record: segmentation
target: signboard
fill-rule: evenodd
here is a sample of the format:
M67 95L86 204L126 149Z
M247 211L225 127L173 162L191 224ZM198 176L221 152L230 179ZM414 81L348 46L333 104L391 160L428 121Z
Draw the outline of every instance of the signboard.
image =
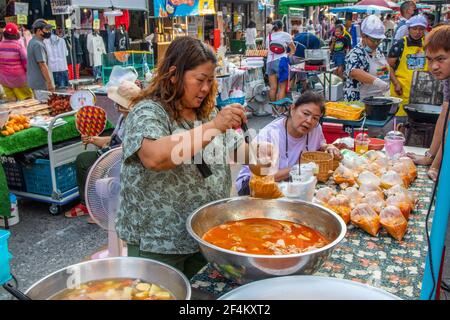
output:
M69 19L66 19L65 22L65 28L67 29L71 29L72 27L72 21L69 17Z
M56 29L57 25L56 24L56 20L47 20L48 24L52 25L53 29Z
M29 12L29 5L28 3L24 3L16 2L14 3L15 11L15 15L17 16L21 15L28 16Z
M95 30L99 30L100 28L100 21L99 19L95 19L94 21L93 19L93 29Z
M21 15L17 15L17 24L20 25L24 25L28 24L28 17L27 15L23 15L19 14Z
M51 0L50 3L51 1L52 14L54 15L58 15L71 14L73 9L72 8L71 4L71 0Z
M214 0L197 0L185 1L182 3L169 0L154 0L154 11L155 17L163 17L186 16L196 16L203 15L214 14L215 12Z
M200 15L214 15L215 13L215 9L214 0L199 0L199 11Z
M7 16L9 17L5 17L5 22L8 23L13 23L17 24L17 16Z

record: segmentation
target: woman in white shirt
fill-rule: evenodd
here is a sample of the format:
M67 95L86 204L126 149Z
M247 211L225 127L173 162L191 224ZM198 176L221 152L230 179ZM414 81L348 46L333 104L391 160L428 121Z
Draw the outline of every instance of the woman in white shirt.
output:
M273 21L273 28L266 40L268 51L266 73L269 78L269 83L270 87L269 96L270 101L274 101L282 99L286 96L286 91L288 80L286 76L286 59L289 60L287 55L293 55L295 52L295 47L291 35L288 33L283 31L283 23L279 20ZM287 66L287 76L289 73L289 66ZM290 51L288 54L288 47Z
M247 49L256 49L256 39L257 35L256 24L254 21L250 20L245 32L246 46Z

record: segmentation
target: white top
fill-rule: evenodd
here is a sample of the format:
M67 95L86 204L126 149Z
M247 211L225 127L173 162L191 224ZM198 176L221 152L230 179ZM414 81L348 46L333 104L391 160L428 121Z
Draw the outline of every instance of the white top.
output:
M266 26L266 32L267 34L271 32L273 28L273 25L271 23L267 23Z
M247 45L254 45L256 44L256 40L257 32L256 28L247 28L245 32L246 44Z
M101 36L97 35L92 35L92 39L88 44L87 46L88 50L92 55L93 61L93 65L94 67L101 66L102 64L102 54L106 54L106 50L103 39Z
M68 51L66 43L64 39L56 35L52 35L50 39L44 39L44 43L46 47L48 55L48 65L51 72L60 72L68 70L68 66L67 61Z
M287 52L286 51L289 46L293 41L291 36L289 33L282 31L278 31L280 32L276 32L270 33L272 34L268 36L266 42L268 50L271 42L269 40L271 36L271 41L277 43L283 44L284 45L286 49L284 53L282 54L275 54L273 53L269 50L268 56L267 58L267 62L271 62L282 58L287 56Z

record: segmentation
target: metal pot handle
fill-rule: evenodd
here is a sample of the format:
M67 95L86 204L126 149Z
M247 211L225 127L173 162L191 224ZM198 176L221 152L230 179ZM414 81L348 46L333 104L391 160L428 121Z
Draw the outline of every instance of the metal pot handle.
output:
M9 283L7 283L3 285L3 288L16 298L19 300L32 300L30 297L23 293L19 290L14 287Z

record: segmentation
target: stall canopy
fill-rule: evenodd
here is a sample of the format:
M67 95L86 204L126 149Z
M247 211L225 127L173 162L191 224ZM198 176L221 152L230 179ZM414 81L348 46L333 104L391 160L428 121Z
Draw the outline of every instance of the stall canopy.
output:
M72 6L75 6L80 8L97 9L105 9L113 7L117 9L123 9L144 11L148 11L148 0L89 0L72 0L71 2Z
M281 0L279 3L279 7L299 7L297 8L312 6L317 6L333 4L355 3L358 1L356 0Z
M358 1L357 5L374 5L388 8L395 9L399 8L400 6L400 5L394 2L386 0L363 0L359 2Z
M360 13L381 14L388 13L392 13L393 11L392 9L385 7L378 6L374 5L356 5L352 6L338 7L329 9L330 12L335 13L343 12Z

